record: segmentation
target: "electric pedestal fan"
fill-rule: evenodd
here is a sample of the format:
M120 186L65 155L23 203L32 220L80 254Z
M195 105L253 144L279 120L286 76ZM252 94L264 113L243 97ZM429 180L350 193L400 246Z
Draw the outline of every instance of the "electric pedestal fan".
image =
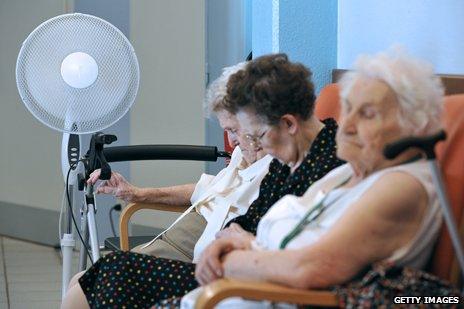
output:
M69 185L66 189L66 193L73 192L76 186L79 159L81 155L80 145L81 135L100 131L112 125L124 116L134 102L139 84L139 65L133 48L122 32L106 21L91 15L75 13L57 16L42 23L29 35L23 43L17 59L16 72L17 87L22 100L28 109L39 121L53 129L63 132L62 149L62 169L65 181L69 179ZM72 205L67 209L65 234L60 235L63 260L62 291L64 296L71 276L72 251L75 243L71 226ZM99 249L95 223L95 206L92 200L85 205L82 227L84 238L90 237L92 261L99 259ZM112 142L102 134L92 137L94 155L101 154L102 144ZM86 260L87 247L84 240L81 250L81 263ZM86 197L93 197L93 188L87 188Z

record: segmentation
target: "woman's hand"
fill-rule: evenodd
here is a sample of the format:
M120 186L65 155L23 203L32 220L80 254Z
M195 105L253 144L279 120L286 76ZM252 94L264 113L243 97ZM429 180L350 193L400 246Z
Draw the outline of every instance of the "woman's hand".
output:
M215 239L228 238L232 237L235 238L245 238L251 241L255 239L255 236L251 233L243 229L239 224L233 223L230 226L216 233L215 237L217 238Z
M250 241L248 239L234 238L229 238L217 239L206 248L202 254L195 270L195 276L197 280L201 285L205 285L211 282L223 277L224 272L221 261L223 256L234 250L246 249L250 249L251 245Z
M105 194L109 194L113 195L117 198L121 199L127 202L135 202L140 192L140 188L136 187L131 184L120 174L116 172L112 172L110 180L103 181L101 185L94 191L98 194L102 193ZM100 169L96 169L89 177L87 183L94 185L99 179L101 171Z

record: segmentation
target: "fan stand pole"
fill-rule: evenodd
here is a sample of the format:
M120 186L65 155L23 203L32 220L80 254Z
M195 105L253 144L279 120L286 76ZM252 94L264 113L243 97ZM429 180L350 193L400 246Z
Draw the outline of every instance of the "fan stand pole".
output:
M75 241L73 235L74 234L64 234L61 240L62 260L62 299L66 294L68 287L72 274L72 265L73 249L75 245Z
M66 207L66 230L61 239L60 242L62 254L62 299L66 294L68 287L72 274L72 261L73 251L75 244L74 236L72 232L72 220L70 212L69 207ZM73 185L70 185L68 189L71 193L71 202L74 197Z

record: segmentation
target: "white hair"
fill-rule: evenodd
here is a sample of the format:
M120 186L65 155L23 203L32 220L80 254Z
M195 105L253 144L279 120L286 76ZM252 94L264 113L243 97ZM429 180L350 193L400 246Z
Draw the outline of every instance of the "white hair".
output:
M342 102L346 102L346 99L354 83L360 78L371 78L380 80L388 84L396 95L400 108L400 112L398 116L399 123L408 134L415 135L425 135L434 133L441 128L441 116L443 105L444 89L440 79L434 74L432 65L428 63L414 58L410 56L400 48L395 46L387 51L379 53L375 55L363 55L359 56L355 63L354 71L348 72L343 76L340 82Z
M223 68L222 73L219 77L210 84L207 88L204 103L204 110L206 117L210 117L212 113L222 110L222 104L223 100L227 93L227 84L229 80L230 76L245 68L248 62L241 62L235 65Z

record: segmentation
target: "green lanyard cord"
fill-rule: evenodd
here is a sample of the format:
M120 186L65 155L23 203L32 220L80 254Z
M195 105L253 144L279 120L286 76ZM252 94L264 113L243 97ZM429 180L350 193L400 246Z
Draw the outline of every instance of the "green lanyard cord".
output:
M351 176L349 177L326 194L321 201L317 203L317 205L311 208L294 228L290 233L285 236L280 245L280 249L285 249L289 242L301 233L305 228L307 226L313 222L331 205L340 199L341 195L335 199L329 204L324 206L324 202L332 191L339 188L347 183L351 178ZM314 216L310 218L311 214L315 214ZM318 211L318 213L315 212Z

